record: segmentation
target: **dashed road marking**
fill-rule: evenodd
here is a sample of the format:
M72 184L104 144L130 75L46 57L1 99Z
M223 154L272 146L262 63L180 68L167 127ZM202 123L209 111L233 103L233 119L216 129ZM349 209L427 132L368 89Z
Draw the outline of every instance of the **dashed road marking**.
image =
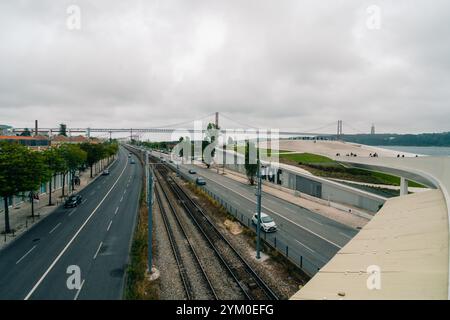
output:
M322 225L323 225L323 224L319 222L314 219L307 217L308 220L317 224Z
M111 220L107 228L107 230L108 232L111 226L113 221Z
M77 300L83 286L85 282L85 280L83 280L78 291L77 292L74 298L74 300Z
M29 254L36 248L36 245L35 245L26 253L18 260L17 259L16 265L19 263Z
M49 233L50 234L54 232L61 224L61 222L57 224Z
M28 293L24 298L24 300L29 300L30 298L39 286L44 280L48 274L54 267L78 236L90 220L98 210L107 198L112 191L116 186L119 180L123 175L128 165L127 161L124 167L117 179L103 198L96 207L86 219L79 229L76 232L66 245L54 260Z
M307 246L301 242L297 240L295 240L295 241L308 250L314 253L315 253L315 251Z
M344 233L340 232L339 233L339 234L349 239L352 239L352 236L350 236Z
M101 248L103 243L101 241L99 245L99 246L94 256L93 257L94 261L96 259Z

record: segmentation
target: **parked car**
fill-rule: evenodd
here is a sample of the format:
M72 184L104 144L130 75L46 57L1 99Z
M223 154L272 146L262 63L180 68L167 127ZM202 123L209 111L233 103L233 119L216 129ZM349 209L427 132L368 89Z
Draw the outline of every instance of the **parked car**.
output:
M73 208L78 206L82 201L82 197L79 195L75 195L71 196L65 201L64 206L66 208Z
M199 185L206 185L206 182L203 178L199 177L196 179L196 184Z
M135 164L135 160L133 159L131 159L130 164Z
M194 169L190 169L188 172L191 174L196 174L197 173Z
M103 171L102 174L104 176L106 176L110 174L109 170L107 169Z
M128 155L128 158L131 158L132 154L130 152Z
M275 221L268 215L264 213L261 213L261 229L265 232L273 232L277 231L277 227ZM258 219L257 216L259 214L255 213L252 218L252 222L256 227Z

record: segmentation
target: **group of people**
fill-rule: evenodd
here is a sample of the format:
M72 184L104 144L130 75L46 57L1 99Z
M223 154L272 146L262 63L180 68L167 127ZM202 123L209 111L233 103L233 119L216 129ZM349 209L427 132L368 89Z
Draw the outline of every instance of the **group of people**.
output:
M347 154L346 153L346 157L357 157L357 154L352 152L353 153ZM340 153L336 153L336 157L340 157L342 155Z

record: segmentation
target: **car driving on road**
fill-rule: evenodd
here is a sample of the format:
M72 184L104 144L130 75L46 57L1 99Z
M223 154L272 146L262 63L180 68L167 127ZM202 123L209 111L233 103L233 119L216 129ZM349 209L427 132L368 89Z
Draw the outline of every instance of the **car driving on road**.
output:
M274 232L278 229L277 228L275 221L268 215L264 213L261 213L261 229L265 232ZM256 227L258 219L257 217L259 215L256 213L255 213L252 218L252 222Z
M203 178L199 177L196 179L196 184L199 185L206 185L206 182Z
M197 173L194 169L190 169L188 172L191 174L196 174Z
M104 176L111 174L110 173L108 169L107 169L103 171L102 174Z
M68 198L64 204L64 207L67 208L73 208L78 206L78 204L80 204L82 200L82 197L79 195L73 195Z

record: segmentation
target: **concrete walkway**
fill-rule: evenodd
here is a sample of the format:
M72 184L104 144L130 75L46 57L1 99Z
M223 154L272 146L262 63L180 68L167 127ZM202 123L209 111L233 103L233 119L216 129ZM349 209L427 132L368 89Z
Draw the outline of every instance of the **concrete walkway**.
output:
M309 300L326 299L355 299L362 300L385 299L438 299L442 300L447 299L448 267L449 262L447 212L444 196L440 190L430 190L428 191L389 199L377 215L327 264L297 293L291 299Z

